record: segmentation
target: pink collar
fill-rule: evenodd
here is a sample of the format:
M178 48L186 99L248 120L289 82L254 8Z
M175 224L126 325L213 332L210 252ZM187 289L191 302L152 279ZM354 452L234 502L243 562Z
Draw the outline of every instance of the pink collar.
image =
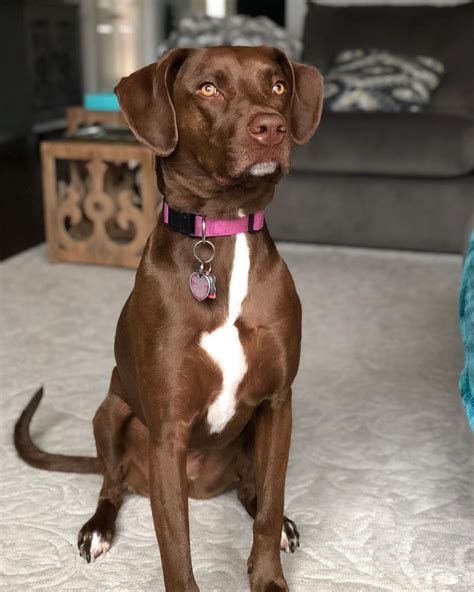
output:
M206 237L229 236L247 232L252 233L259 231L264 227L265 219L264 211L261 210L241 218L233 219L214 219L205 217L206 227ZM185 213L172 209L165 200L163 204L164 225L171 229L194 237L202 237L202 228L203 216L196 213Z

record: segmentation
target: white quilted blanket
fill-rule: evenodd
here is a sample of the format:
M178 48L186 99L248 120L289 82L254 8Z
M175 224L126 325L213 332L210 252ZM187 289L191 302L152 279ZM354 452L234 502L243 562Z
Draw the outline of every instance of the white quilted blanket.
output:
M461 258L306 246L282 245L281 249L295 277L303 301L304 338L301 368L295 385L293 442L287 484L286 511L301 530L301 549L282 558L291 592L373 592L378 591L467 592L473 589L474 550L472 442L456 386L462 359L455 314ZM96 506L100 477L49 473L27 467L16 456L11 443L14 420L39 385L45 384L45 397L32 425L33 438L46 450L87 454L95 453L90 420L107 389L112 363L112 345L116 319L135 277L131 271L63 264L49 265L42 246L5 262L1 268L2 296L1 380L2 384L1 587L8 591L50 590L67 591L163 591L162 574L148 500L129 495L120 515L116 539L108 555L89 565L79 557L76 547L77 532ZM232 493L210 501L190 501L192 548L196 577L202 592L238 592L249 590L245 566L251 543L251 522Z

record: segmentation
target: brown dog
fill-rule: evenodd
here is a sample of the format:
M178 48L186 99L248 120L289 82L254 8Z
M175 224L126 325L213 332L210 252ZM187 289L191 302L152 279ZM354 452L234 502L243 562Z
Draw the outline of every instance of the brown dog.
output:
M98 459L52 455L42 452L29 440L28 425L41 397L41 391L32 399L16 426L16 446L21 456L32 465L53 470L103 473L104 479L96 511L79 533L80 553L89 560L108 550L125 490L150 496L167 592L198 591L191 564L187 497L208 498L235 486L242 504L254 519L254 537L248 565L252 592L289 590L281 566L280 547L293 551L299 539L295 524L283 516L285 480L291 433L291 388L299 363L302 309L291 277L266 228L246 232L211 239L216 251L211 270L217 278L217 298L197 301L189 290L190 273L197 269L192 250L197 239L182 226L176 229L161 216L146 246L133 289L119 319L115 342L116 362L108 394L93 419ZM123 113L135 135L161 158L157 159L158 185L181 224L198 212L206 220L250 220L271 201L277 180L288 171L291 142L303 144L311 138L319 122L322 103L322 78L316 69L290 61L280 50L266 46L172 50L159 61L123 79L116 89Z

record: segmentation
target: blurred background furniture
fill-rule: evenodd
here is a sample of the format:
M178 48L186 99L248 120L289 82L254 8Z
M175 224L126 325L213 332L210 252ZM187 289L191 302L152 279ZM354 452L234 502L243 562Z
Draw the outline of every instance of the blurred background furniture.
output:
M292 172L281 184L267 217L273 233L279 239L358 246L460 252L462 247L463 221L473 209L473 87L470 60L474 52L473 2L454 6L341 6L339 0L323 0L340 4L334 7L305 0L69 0L2 0L0 7L0 50L3 60L4 87L0 96L0 185L3 189L0 218L4 221L0 241L0 258L5 258L44 240L39 147L42 140L52 140L82 124L97 123L96 116L80 107L84 93L111 93L119 78L156 59L162 47L173 42L175 32L190 32L179 23L202 22L202 14L215 18L209 41L219 42L225 22L216 18L226 16L228 24L237 14L263 18L248 20L241 42L256 44L280 41L297 57L314 64L326 73L341 49L378 48L406 54L424 53L443 61L446 71L428 109L419 114L341 113L325 112L320 129L309 145L295 151ZM118 123L122 116L111 112L108 124ZM231 40L239 43L240 31L236 26ZM200 43L199 34L188 39L188 45ZM305 11L306 19L302 39L301 32Z
M76 106L74 107L70 107L66 110L67 128L67 133L76 133L81 126L93 126L97 124L113 125L126 127L126 122L121 112L103 110L99 111L86 109L81 106Z
M114 129L107 132L101 127L85 127L81 133L43 142L41 146L44 205L48 254L51 261L67 261L137 267L146 241L155 224L161 203L156 185L153 156L150 150L136 141L128 130Z
M466 218L474 209L474 78L471 67L465 67L474 54L474 7L472 3L455 6L325 6L309 1L303 36L303 61L316 65L325 74L340 50L360 48L386 49L412 55L419 54L437 58L444 63L445 73L428 109L421 113L340 113L324 112L320 128L311 142L294 153L291 174L277 187L277 197L269 210L269 224L275 237L285 240L402 249L453 252L461 252Z
M38 141L47 134L53 134L65 127L65 108L82 102L82 75L79 3L56 0L3 0L0 4L0 54L2 58L2 87L0 95L0 185L3 191L0 202L1 209L2 229L0 244L0 260L44 240L40 169L38 153Z
M78 3L66 3L59 0L3 0L0 16L1 23L2 75L4 82L2 86L2 108L0 112L0 128L2 134L11 133L26 132L33 128L37 130L58 127L64 122L65 108L82 102L82 69L80 27L80 13Z

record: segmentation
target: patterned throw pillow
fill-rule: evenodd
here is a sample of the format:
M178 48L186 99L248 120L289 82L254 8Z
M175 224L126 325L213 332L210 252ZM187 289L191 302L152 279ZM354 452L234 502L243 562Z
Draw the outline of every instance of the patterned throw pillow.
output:
M237 15L224 18L217 18L199 14L181 19L175 31L158 48L158 57L166 51L176 47L205 47L225 45L243 45L254 46L268 44L277 47L286 53L290 58L297 59L301 52L302 46L301 42L292 38L287 31L265 16L251 17L244 15Z
M337 55L335 62L325 78L325 108L333 111L344 112L362 111L367 112L399 112L403 111L418 112L428 105L433 91L437 88L444 70L443 64L434 58L423 56L409 56L376 49L363 50L357 49L343 51Z

